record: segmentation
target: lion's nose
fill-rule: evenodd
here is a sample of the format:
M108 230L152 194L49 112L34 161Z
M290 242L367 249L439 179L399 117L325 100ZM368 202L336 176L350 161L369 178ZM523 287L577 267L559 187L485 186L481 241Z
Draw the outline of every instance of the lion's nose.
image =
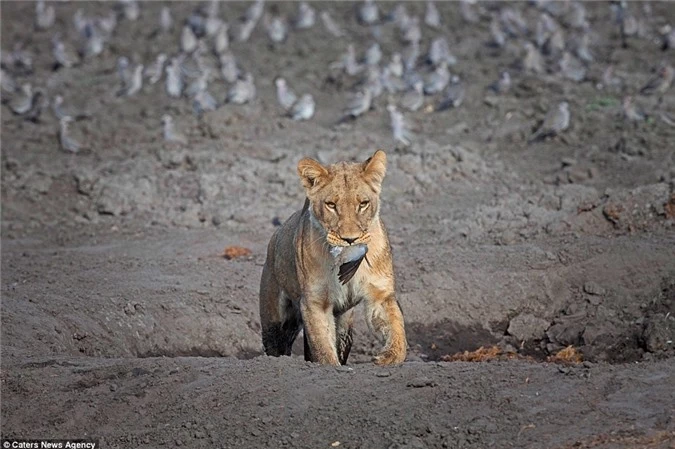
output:
M353 242L357 240L357 238L349 238L341 237L344 241L351 245Z

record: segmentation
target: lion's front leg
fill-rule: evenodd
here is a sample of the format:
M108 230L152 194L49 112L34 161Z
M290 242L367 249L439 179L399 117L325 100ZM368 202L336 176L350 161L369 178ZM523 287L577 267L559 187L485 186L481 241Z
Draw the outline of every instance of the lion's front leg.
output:
M375 363L379 365L386 365L402 363L405 359L407 350L407 345L402 312L396 299L393 291L383 290L371 287L366 302L366 311L368 323L373 331L384 339L385 345L381 353L375 357Z
M301 299L301 310L306 340L306 348L308 347L313 362L330 365L340 365L337 354L336 343L336 334L335 319L332 312L332 305L326 296L326 299L306 298Z

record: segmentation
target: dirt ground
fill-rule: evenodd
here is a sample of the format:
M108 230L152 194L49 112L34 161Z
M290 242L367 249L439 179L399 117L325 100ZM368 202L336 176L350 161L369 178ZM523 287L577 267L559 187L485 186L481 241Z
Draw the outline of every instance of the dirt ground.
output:
M607 2L586 3L594 60L583 83L566 80L554 72L536 76L518 70L524 38L511 38L501 50L488 46L491 14L509 6L522 12L532 29L540 12L530 3L477 3L478 24L463 21L459 3L438 4L444 23L440 31L423 26L422 52L434 37L445 34L458 61L450 70L466 83L466 99L458 109L404 113L415 135L411 147L398 146L391 136L385 93L363 117L339 124L347 93L357 81L328 68L355 41L359 55L377 38L387 59L402 47L394 24L368 27L356 23L353 4L316 3L315 8L329 10L350 36L332 39L319 23L310 30L292 31L285 43L272 45L259 24L248 42L230 44L242 67L254 74L259 98L245 106L226 105L197 119L188 100L167 97L163 80L130 98L117 97L116 59L124 54L134 63L149 63L158 53L177 54L180 29L156 34L161 2L142 3L138 21L121 20L104 53L75 67L53 70L50 39L58 31L69 46L80 41L70 19L78 7L88 16L106 15L114 3L56 4L57 23L48 31L33 31L34 2L2 2L2 50L20 42L33 54L33 72L15 76L42 88L48 98L61 93L68 107L92 114L70 126L87 148L76 155L59 150L58 122L48 109L35 124L2 107L2 366L2 437L99 438L103 447L486 448L675 448L675 221L675 96L671 87L662 98L637 94L663 60L673 62L673 49L661 50L658 30L675 17L674 3L629 3L640 27L624 49ZM349 366L336 369L303 362L301 337L294 357L263 357L256 295L267 243L277 224L302 205L304 195L294 167L306 155L324 162L366 159L377 147L387 150L389 163L381 214L388 227L395 258L398 297L406 320L409 355L403 366L380 368L370 362L381 346L359 318ZM297 92L312 92L317 102L316 117L307 123L284 118L274 94L274 78L282 75ZM570 103L571 127L562 136L528 144L527 139L547 112L564 99ZM443 361L445 356L493 345L522 358L475 363ZM190 145L167 144L162 139L161 116L171 113ZM621 102L628 93L649 116L647 120L633 124L622 119ZM547 362L546 358L571 345L581 353L585 362L570 365ZM513 90L501 96L485 90L503 70L511 71ZM248 5L233 3L221 5L220 16L234 25ZM174 18L179 25L200 3L170 3ZM222 249L234 245L250 249L252 255L226 261ZM228 85L219 79L208 88L219 100L225 97ZM619 86L602 86L602 74L611 64ZM279 3L277 13L293 17L297 3ZM424 16L424 3L410 3L407 11ZM381 10L392 11L396 3L382 3Z

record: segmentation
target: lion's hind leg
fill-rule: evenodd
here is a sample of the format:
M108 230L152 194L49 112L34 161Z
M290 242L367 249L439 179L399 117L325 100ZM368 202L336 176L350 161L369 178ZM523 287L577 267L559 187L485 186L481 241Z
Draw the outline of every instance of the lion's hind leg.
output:
M262 340L265 353L270 356L290 356L293 343L301 328L301 321L299 312L292 304L288 297L282 292L275 276L271 273L266 264L263 270L260 293L260 315L262 331Z

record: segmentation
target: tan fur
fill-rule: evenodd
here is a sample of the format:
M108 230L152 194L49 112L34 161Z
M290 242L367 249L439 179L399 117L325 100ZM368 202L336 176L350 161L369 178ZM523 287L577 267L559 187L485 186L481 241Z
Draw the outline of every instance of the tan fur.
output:
M341 162L327 167L311 159L302 159L298 165L298 172L307 196L304 207L293 215L274 233L268 246L267 257L262 273L260 293L260 311L263 341L266 353L273 356L290 355L293 342L302 326L305 337L305 359L324 364L346 364L352 341L353 307L365 299L367 320L371 329L382 337L385 343L383 351L375 359L375 363L383 365L401 363L405 359L407 347L403 317L394 293L394 277L391 251L385 228L379 217L379 198L381 186L386 172L386 154L380 150L364 163ZM365 242L368 246L367 255L353 278L344 285L339 283L333 256L329 253L331 246L345 246Z

